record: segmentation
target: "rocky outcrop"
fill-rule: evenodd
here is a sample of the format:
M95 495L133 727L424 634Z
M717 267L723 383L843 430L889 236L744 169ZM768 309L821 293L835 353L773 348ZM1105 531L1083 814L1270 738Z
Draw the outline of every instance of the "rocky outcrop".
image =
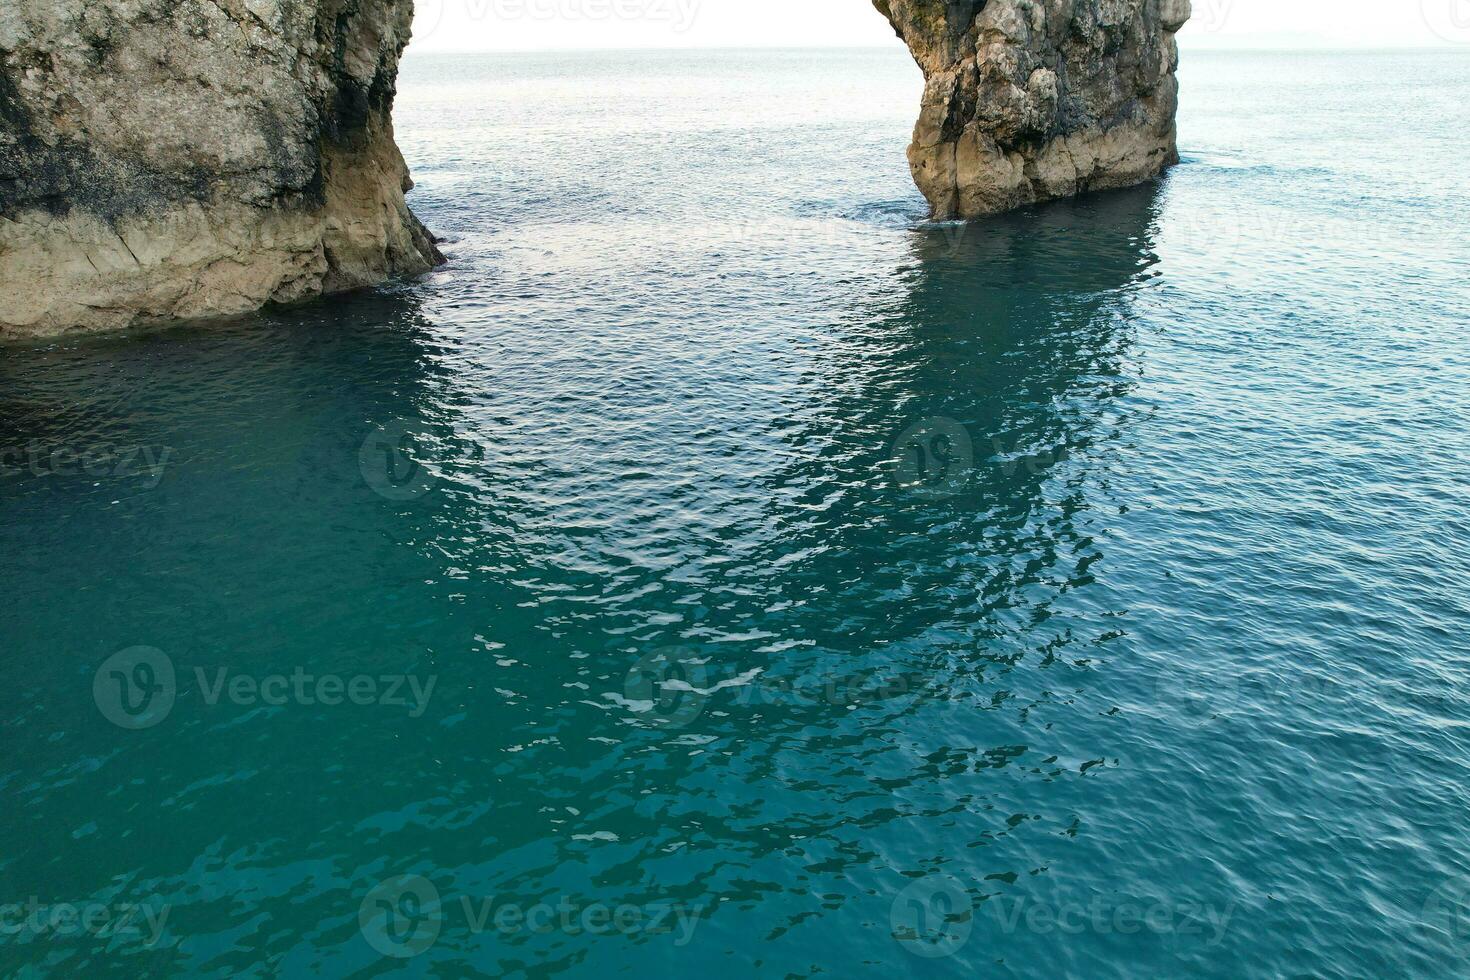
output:
M972 218L1088 191L1130 186L1155 178L1178 160L1175 128L1178 54L1174 35L1190 17L1190 0L873 0L908 45L926 78L923 106L909 154L913 174L937 218Z
M140 320L221 316L381 282L389 277L423 273L442 260L431 238L406 207L407 170L393 140L391 113L399 56L411 33L412 3L407 0L6 0L0 7L0 289L0 333L38 334L121 327Z
M2 0L0 15L0 336L116 328L144 320L224 316L419 274L443 261L433 241L404 203L411 182L394 142L391 116L399 58L410 36L414 0ZM1148 181L1175 161L1176 32L1189 16L1189 0L874 0L915 54L928 82L911 156L915 178L939 217L974 217L1064 195Z

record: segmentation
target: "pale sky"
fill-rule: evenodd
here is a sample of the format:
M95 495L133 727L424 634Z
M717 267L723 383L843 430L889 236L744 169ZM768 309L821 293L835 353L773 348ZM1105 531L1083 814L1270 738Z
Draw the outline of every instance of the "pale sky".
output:
M793 46L862 46L899 44L869 0L418 0L414 51L521 50L609 48ZM1470 54L1470 0L1194 0L1195 18L1180 36L1183 47L1385 47L1457 44Z

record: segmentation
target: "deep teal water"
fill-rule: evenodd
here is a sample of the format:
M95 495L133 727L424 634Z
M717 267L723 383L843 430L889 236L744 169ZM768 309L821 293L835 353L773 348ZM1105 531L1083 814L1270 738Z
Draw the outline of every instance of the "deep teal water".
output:
M7 975L434 976L1463 977L1470 968L1470 643L1470 394L1464 134L1470 130L1470 59L1448 55L1190 55L1185 62L1184 164L1161 184L964 226L928 226L902 160L920 79L900 52L411 58L402 81L398 133L419 183L412 204L449 242L453 265L421 284L223 324L0 351L0 733L0 972Z

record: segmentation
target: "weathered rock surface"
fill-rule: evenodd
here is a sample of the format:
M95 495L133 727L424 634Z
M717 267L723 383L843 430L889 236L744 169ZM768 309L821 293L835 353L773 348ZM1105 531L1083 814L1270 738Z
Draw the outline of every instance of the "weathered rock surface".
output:
M140 320L222 316L424 272L442 260L430 237L405 206L408 172L393 140L391 114L399 56L411 33L410 0L5 0L0 13L0 333L29 334L121 327Z
M908 45L927 78L921 115L909 153L914 176L938 219L977 217L1083 192L1130 186L1153 179L1178 160L1176 130L1178 52L1174 35L1190 17L1190 0L873 0Z
M229 315L427 272L443 258L404 200L411 183L393 137L391 116L399 59L412 31L413 0L3 0L0 4L0 335L37 335L121 327L143 320ZM1148 181L1175 161L1176 32L1189 16L1189 0L873 0L908 43L928 82L910 157L916 180L939 218L980 216L1051 198Z

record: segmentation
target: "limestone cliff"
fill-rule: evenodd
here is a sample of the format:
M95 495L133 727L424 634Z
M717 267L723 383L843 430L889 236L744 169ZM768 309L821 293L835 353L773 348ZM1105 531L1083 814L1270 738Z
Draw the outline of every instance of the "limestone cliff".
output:
M927 78L923 106L909 154L914 176L937 218L976 217L1082 192L1134 185L1156 177L1176 161L1177 55L1174 35L1190 17L1190 0L873 0L907 44Z
M393 139L391 113L399 56L411 33L410 0L5 0L0 13L0 332L38 334L119 327L136 321L226 315L426 271L443 258L404 202L409 175Z

